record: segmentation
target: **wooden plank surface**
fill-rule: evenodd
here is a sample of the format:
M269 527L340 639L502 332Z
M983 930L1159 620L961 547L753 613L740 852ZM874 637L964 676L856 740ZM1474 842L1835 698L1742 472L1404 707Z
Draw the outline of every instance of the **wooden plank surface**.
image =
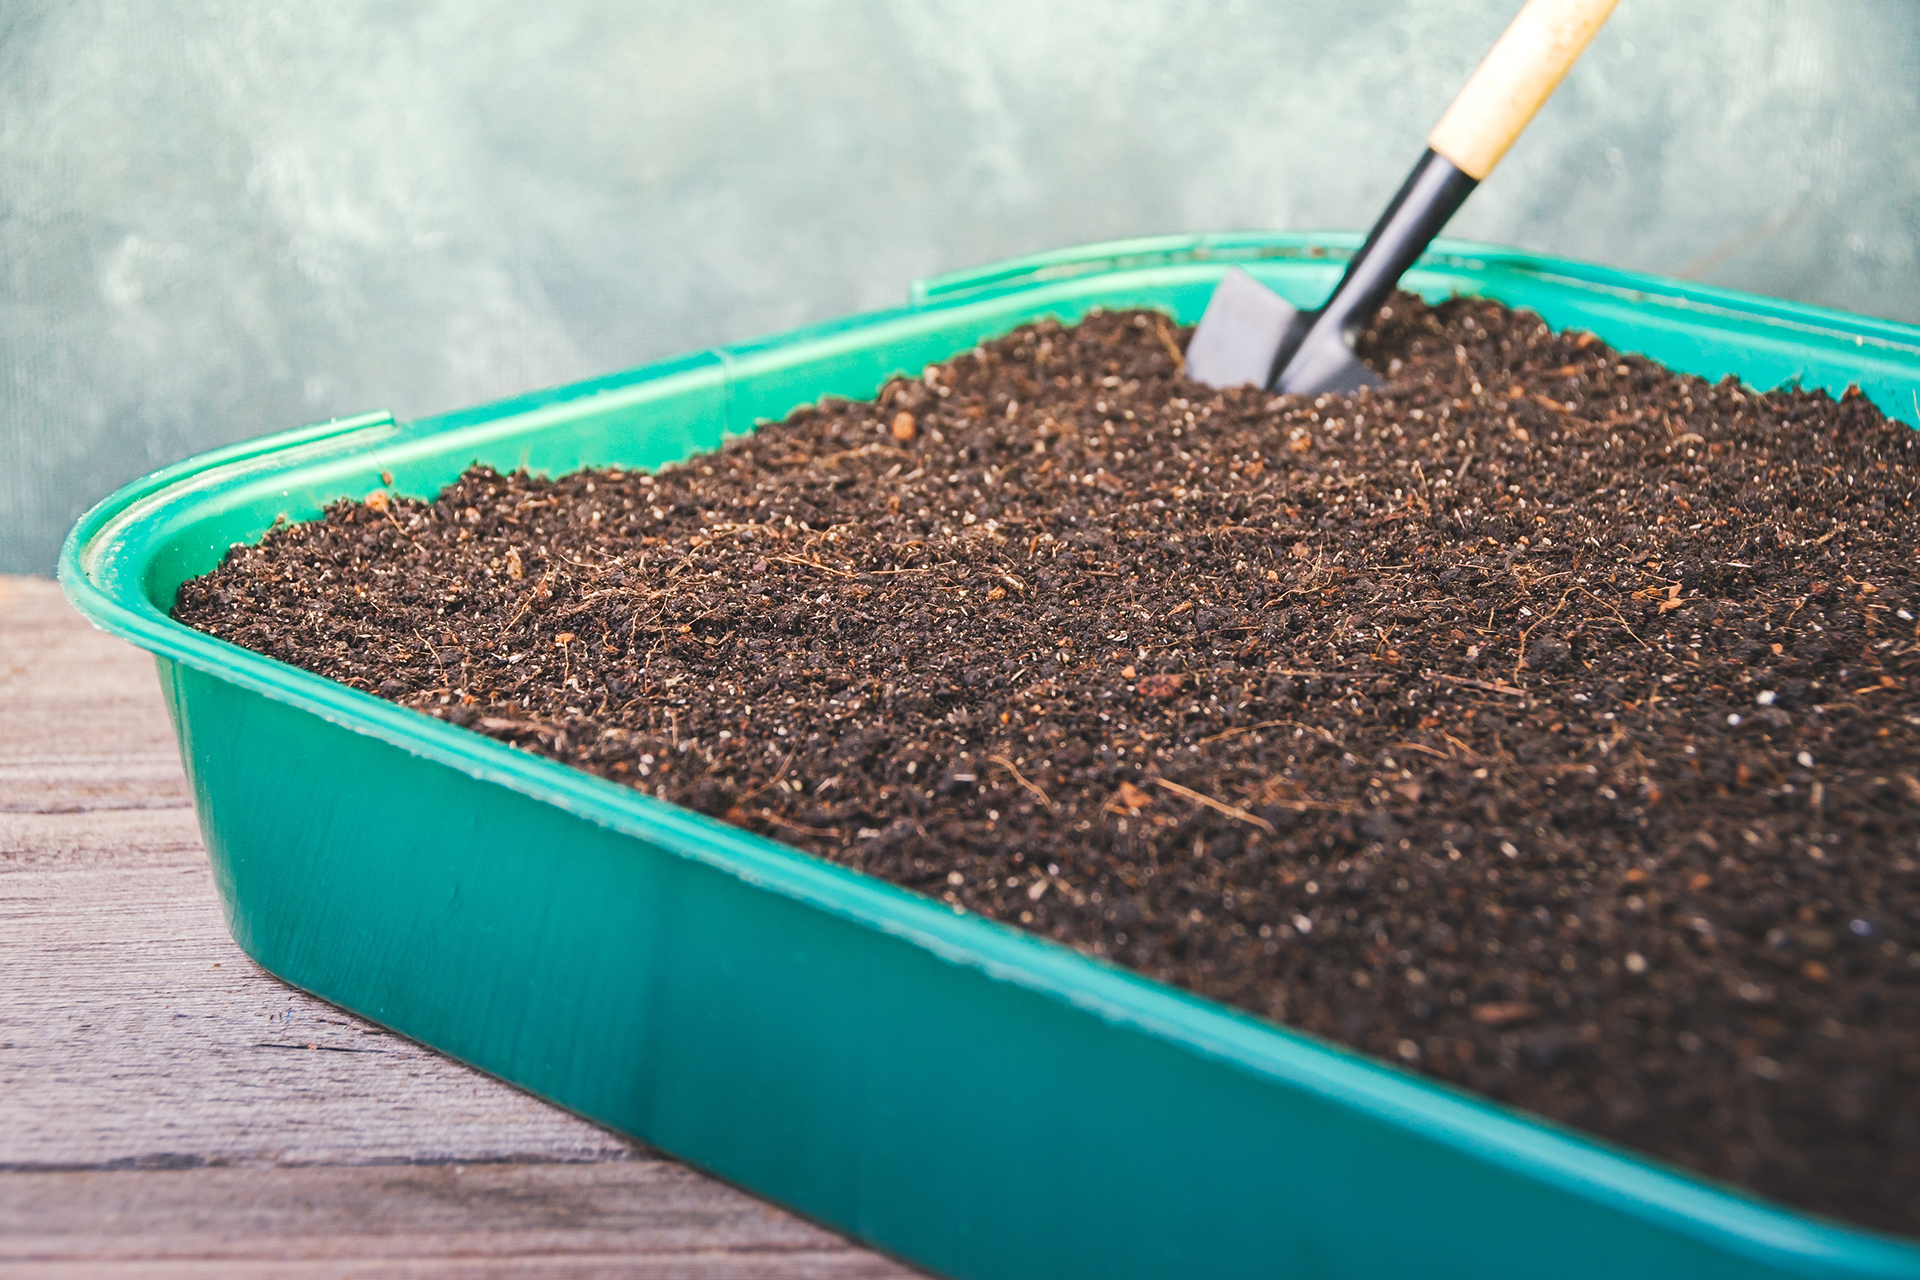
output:
M227 936L150 659L84 624L49 581L0 577L0 1274L467 1275L529 1270L544 1275L871 1277L913 1275L912 1271L280 983L248 960Z

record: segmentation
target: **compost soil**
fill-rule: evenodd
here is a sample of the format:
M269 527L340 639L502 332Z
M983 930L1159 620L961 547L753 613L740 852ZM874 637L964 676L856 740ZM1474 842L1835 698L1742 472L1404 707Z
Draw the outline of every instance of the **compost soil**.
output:
M1920 653L1915 566L1916 435L1860 397L1705 383L1489 302L1401 297L1382 311L1360 349L1389 385L1351 398L1212 391L1181 376L1181 332L1156 313L1098 313L1076 327L1035 323L856 403L829 401L658 475L602 470L552 480L475 468L431 502L377 492L271 534L181 590L175 616L214 635L1165 980L1721 1179L1866 1226L1920 1234Z

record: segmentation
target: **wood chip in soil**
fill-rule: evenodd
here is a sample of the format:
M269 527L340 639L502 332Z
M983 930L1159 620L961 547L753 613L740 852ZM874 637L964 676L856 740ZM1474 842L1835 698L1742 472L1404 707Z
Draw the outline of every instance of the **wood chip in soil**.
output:
M1402 294L1383 310L1361 348L1389 385L1348 399L1210 391L1181 376L1182 332L1151 311L1030 325L858 403L829 401L657 475L601 470L552 479L474 469L432 501L375 494L274 532L180 591L175 616L216 636L1231 1004L1794 1205L1894 1233L1920 1234L1920 698L1913 497L1920 481L1916 436L1861 397L1702 382L1482 300L1427 305Z

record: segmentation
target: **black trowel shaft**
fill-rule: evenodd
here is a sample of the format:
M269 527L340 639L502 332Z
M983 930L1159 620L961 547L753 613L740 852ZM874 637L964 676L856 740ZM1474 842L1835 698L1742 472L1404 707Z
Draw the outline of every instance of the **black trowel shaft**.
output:
M1267 380L1268 389L1280 392L1313 390L1325 385L1329 370L1321 367L1325 362L1345 359L1353 337L1377 312L1399 280L1473 190L1478 182L1431 149L1425 152L1349 264L1343 278L1326 305L1317 312L1302 314L1300 325L1284 339Z

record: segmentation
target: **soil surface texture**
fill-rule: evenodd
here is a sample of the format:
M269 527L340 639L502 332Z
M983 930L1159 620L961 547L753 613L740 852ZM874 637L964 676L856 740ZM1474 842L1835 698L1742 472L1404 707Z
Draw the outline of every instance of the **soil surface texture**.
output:
M1920 437L1861 398L1706 383L1482 300L1429 306L1402 294L1383 310L1360 348L1389 385L1351 398L1213 392L1182 377L1182 332L1153 312L1030 325L858 403L829 401L659 474L586 472L555 480L474 469L431 502L378 493L273 533L181 590L175 616L211 634L1165 980L1717 1178L1860 1224L1920 1236L1920 598L1914 564Z

